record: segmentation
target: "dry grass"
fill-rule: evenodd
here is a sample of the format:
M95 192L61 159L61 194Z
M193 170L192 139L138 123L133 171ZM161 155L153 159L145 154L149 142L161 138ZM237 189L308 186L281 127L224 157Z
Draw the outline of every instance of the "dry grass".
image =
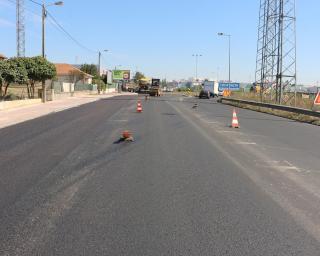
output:
M313 101L312 97L304 99L301 93L298 93L297 96L296 103L296 107L295 105L294 98L294 94L292 93L290 94L286 94L284 97L285 101L284 105L289 106L301 108L311 110L313 109ZM233 92L232 94L232 98L234 98L244 100L248 100L260 102L260 94L258 93L250 92ZM275 102L271 100L270 94L268 95L264 95L263 100L264 103L272 103L274 104Z
M320 118L310 116L301 114L294 113L286 111L272 109L263 107L253 106L248 104L233 102L227 102L223 104L226 104L234 106L241 108L252 110L256 111L273 115L282 117L298 121L312 124L320 126Z

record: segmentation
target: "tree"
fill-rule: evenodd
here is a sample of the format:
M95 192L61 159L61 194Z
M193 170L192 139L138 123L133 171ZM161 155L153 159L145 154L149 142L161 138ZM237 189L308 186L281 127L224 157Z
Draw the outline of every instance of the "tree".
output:
M44 58L40 57L34 57L32 58L13 58L0 62L0 90L1 96L6 96L8 88L10 84L14 83L22 85L27 85L28 92L28 96L34 97L35 86L36 82L39 82L51 79L56 75L56 70L55 66ZM4 87L4 92L2 91Z
M163 79L161 82L161 87L164 88L162 87L167 87L167 83L166 79Z
M7 61L2 60L1 62L0 60L0 99L3 95L3 87L5 86L6 80L6 75L9 71L9 65Z
M24 63L21 60L21 58L11 58L13 59L6 60L1 62L0 70L1 76L1 96L4 97L7 95L8 87L9 89L10 84L14 83L19 84L26 84L28 81L27 71L26 71ZM4 93L3 90L3 86L4 88Z
M95 77L98 76L98 72L97 67L95 64L83 64L80 68L80 70Z
M27 88L29 97L34 98L35 90L35 83L47 80L52 79L56 76L56 70L55 65L48 61L44 58L40 56L36 56L38 57L26 58L18 58L22 61L27 72L28 80ZM30 89L29 87L30 84Z
M108 84L108 77L106 73L105 75L101 75L103 76L101 77L103 82L106 84Z
M185 86L187 87L185 88L191 88L192 84L192 82L188 81L190 82L187 82Z
M100 94L101 91L105 91L106 89L106 85L103 80L97 77L96 76L93 80L93 84L96 84L97 86L98 93Z
M140 80L145 78L145 75L144 74L140 72L136 72L135 77L134 75L134 79L135 83L139 83L139 79Z
M48 61L44 58L40 56L35 57L31 58L31 64L33 64L33 67L28 74L28 75L32 89L32 94L34 97L34 86L36 82L39 82L53 79L56 75L56 68L54 64Z

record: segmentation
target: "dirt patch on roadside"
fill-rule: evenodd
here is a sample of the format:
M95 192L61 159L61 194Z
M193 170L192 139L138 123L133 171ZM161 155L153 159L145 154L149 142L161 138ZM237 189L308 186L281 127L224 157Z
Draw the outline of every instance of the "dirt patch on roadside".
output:
M301 114L294 113L286 111L272 109L264 107L254 106L247 104L243 103L231 102L223 102L223 104L225 104L255 111L269 114L286 118L291 119L297 121L308 123L315 125L320 126L320 118L310 116Z

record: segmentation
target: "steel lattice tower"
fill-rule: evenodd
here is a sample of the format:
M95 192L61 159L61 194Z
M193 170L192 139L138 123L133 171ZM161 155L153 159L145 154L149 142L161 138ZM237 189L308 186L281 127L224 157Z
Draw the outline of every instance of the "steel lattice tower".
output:
M261 101L267 95L269 95L271 100L274 100L279 103L291 100L290 94L285 95L286 92L292 91L291 88L296 86L296 28L295 5L295 0L260 0L257 53L255 82L261 86Z
M16 22L17 43L17 56L20 57L24 57L25 55L25 25L24 6L24 0L17 0L16 5L16 17L17 23Z

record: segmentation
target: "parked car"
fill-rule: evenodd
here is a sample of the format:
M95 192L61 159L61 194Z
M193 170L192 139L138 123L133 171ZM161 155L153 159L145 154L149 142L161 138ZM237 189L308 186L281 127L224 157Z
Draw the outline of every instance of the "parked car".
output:
M210 99L210 92L206 90L201 90L199 96L200 100L202 98Z
M210 97L212 97L213 98L219 96L217 95L212 92L210 92Z

